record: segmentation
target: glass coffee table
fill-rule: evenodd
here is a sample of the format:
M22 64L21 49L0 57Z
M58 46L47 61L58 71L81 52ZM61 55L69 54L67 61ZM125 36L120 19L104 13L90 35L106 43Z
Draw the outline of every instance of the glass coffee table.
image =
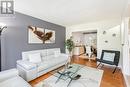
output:
M69 83L68 83L67 87L70 85L73 80L77 80L82 76L77 73L80 69L84 67L83 65L75 64L71 64L67 66L66 66L59 70L58 69L51 72L50 72L53 76L57 77L57 79L55 83L59 82L59 80L64 80L65 81L69 79Z

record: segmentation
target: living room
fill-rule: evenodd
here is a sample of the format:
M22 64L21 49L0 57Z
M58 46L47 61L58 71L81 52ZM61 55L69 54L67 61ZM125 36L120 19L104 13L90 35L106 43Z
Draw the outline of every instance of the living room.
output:
M0 45L1 48L0 53L0 87L130 87L130 65L129 46L130 26L130 0L106 0L108 1L100 0L53 0L38 0L40 1L32 0L0 0L1 7L0 20Z

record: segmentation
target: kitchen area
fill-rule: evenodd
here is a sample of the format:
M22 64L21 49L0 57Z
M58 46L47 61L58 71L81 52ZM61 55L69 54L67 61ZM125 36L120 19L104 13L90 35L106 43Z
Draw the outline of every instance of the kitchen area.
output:
M83 57L88 56L87 53L89 54L90 52L90 58L93 54L95 57L97 53L97 31L96 30L94 31L85 31L73 32L72 34L72 38L75 45L73 52L73 55L80 56L85 56Z

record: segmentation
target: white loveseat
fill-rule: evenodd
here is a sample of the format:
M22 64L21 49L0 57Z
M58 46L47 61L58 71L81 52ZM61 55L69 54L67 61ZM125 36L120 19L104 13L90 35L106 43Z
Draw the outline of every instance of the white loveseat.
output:
M18 71L17 69L11 69L9 70L8 70L0 72L0 87L31 87L31 85L27 83L24 79L19 76Z
M69 56L67 54L61 53L60 48L52 48L54 49L50 49L36 50L32 51L22 52L22 60L18 60L17 63L17 69L19 70L20 76L24 78L26 81L30 81L46 73L59 67L65 65L68 61L69 63ZM39 55L36 55L40 53L41 60L38 59ZM38 61L38 63L33 63L36 61ZM29 55L31 55L32 59L31 59ZM32 57L36 56L35 57L35 58ZM32 56L33 55L35 56ZM32 60L33 59L35 60Z

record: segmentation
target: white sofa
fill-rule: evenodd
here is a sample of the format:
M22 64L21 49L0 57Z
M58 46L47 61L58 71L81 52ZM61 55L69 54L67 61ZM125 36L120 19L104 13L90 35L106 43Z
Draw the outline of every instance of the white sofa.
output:
M22 78L18 75L18 70L16 69L11 69L9 70L8 70L0 72L0 87L31 87L31 85L29 84Z
M69 63L69 56L67 54L61 53L60 48L52 48L54 49L50 49L36 50L32 51L22 52L22 60L18 60L17 63L17 68L19 71L21 77L23 77L26 81L30 81L46 73L59 67L65 65L68 61ZM40 53L41 59L41 61L37 63L34 63L30 62L31 57L30 59L29 55L37 54L35 53Z

